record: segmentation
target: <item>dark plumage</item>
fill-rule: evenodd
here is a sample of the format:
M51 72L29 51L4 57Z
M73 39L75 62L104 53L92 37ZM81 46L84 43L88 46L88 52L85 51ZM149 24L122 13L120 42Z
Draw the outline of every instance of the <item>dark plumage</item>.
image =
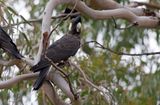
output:
M19 52L16 45L15 45L9 35L3 30L1 26L0 27L0 48L1 48L5 51L12 55L14 57L18 59L21 59L23 57Z
M62 61L66 61L70 56L74 56L79 48L80 48L80 30L78 30L78 23L82 22L81 21L81 20L80 16L76 16L78 17L72 19L72 22L71 29L68 33L58 40L56 41L51 45L49 47L46 52L46 56L50 59L52 60L52 62L56 63L60 63ZM42 55L40 62L36 65L31 68L31 69L33 72L37 72L40 71L39 77L37 79L33 87L34 90L38 90L41 86L51 65L51 63L43 56Z

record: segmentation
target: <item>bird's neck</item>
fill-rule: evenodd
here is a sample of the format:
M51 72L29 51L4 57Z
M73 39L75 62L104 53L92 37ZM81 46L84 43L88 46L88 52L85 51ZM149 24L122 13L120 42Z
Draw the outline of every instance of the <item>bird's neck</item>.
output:
M68 35L76 36L74 37L80 38L80 32L74 32L74 34L71 30L70 32L69 30Z
M80 32L76 32L78 31L75 29L73 30L71 30L68 32L69 34L79 36Z

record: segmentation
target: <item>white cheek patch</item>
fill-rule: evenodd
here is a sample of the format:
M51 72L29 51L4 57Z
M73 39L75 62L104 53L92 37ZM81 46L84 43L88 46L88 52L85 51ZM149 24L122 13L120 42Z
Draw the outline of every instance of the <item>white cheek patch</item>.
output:
M72 24L71 22L69 25L69 30L71 30Z
M82 23L78 23L77 26L77 32L80 32L81 28L82 25L80 24Z

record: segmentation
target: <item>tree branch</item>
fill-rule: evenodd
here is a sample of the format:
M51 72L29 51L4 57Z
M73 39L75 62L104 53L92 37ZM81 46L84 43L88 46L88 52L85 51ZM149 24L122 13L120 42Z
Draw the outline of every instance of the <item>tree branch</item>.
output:
M74 100L74 96L70 90L70 88L68 84L64 78L62 77L58 71L52 71L49 73L50 77L49 75L48 80L52 81L52 83L56 84L68 97L72 100Z
M6 28L16 26L22 24L33 23L37 23L42 22L42 18L38 18L40 19L32 19L24 21L22 21L17 23L1 26L4 28ZM57 16L53 16L50 18L54 20L55 19L63 18L67 16L68 14L62 14L64 13L61 14ZM80 13L72 13L68 15L71 16L75 16L79 14Z
M72 100L74 100L74 97L71 91L70 90L69 86L65 79L62 77L58 71L50 71L46 77L46 80L49 80L56 84L60 89L62 89L63 92ZM17 76L5 81L0 81L0 89L3 89L10 88L14 85L15 85L20 82L24 80L34 79L34 78L38 77L39 73L40 72L35 72L37 73L32 73L17 75Z
M19 82L21 82L21 81L35 78L40 74L38 73L28 73L30 74L26 74L18 75L15 77L5 81L1 81L0 84L0 89L2 89L11 88L11 87Z
M140 16L144 15L144 8L133 8L125 5L125 6L122 5L113 0L90 0L89 4L91 4L89 6L94 9L102 10L115 9L121 8L125 8L129 10L135 14L136 15Z
M127 20L132 23L137 23L138 25L136 26L140 27L144 27L153 28L159 26L160 26L159 24L159 20L158 17L154 17L140 16L135 15L134 13L130 11L125 8L121 8L110 10L104 10L102 11L94 10L88 7L84 2L80 1L79 0L76 6L76 9L80 10L78 11L87 16L90 16L90 18L97 19L108 19L113 17L115 18L119 18ZM73 5L75 3L74 0L72 0L72 3L69 3Z
M42 90L44 90L44 92L47 96L51 102L52 104L57 105L70 105L68 104L67 104L60 99L57 93L54 88L49 81L45 81L42 86Z
M136 15L132 12L126 8L121 8L110 10L105 10L101 11L95 10L91 8L90 8L83 2L79 0L50 0L47 4L45 10L43 14L42 27L42 32L40 44L38 52L36 57L35 58L34 64L37 64L39 62L43 49L44 34L48 35L50 31L51 18L53 10L54 9L59 5L62 4L68 4L75 5L77 1L76 9L80 11L83 14L87 16L89 16L94 19L108 19L114 17L114 18L118 18L125 19L134 24L135 23L137 23L137 26L140 27L146 27L151 28L159 26L159 22L160 20L156 17L138 16Z
M147 8L160 9L160 4L158 3L154 3L150 2L152 3L140 2L133 2L134 6L135 7L145 5Z
M82 46L85 44L94 43L98 45L100 45L96 47L101 48L110 52L117 55L121 55L132 56L140 56L147 55L145 56L152 55L159 55L160 53L160 51L156 52L144 53L135 54L131 54L123 52L118 52L111 49L112 48L105 47L101 44L96 41L87 41L89 42L84 42L86 43L82 44Z
M89 6L95 9L102 10L106 9L104 10L108 9L111 9L122 8L123 6L112 0L92 0L90 1L89 2Z

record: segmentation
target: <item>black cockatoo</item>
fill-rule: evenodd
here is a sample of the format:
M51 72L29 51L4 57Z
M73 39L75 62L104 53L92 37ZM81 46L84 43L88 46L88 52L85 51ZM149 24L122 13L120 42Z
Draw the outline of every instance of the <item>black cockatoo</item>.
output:
M70 56L74 56L80 47L80 31L81 19L80 14L79 16L72 18L71 26L69 32L58 40L56 41L52 44L49 47L46 51L46 56L55 63L60 63L62 61L66 61ZM41 58L41 59L38 64L32 67L31 69L33 72L37 72L40 71L39 76L36 81L33 87L33 90L38 90L41 86L46 76L51 65L51 62L48 61L48 59L46 59L44 55Z
M5 51L12 55L14 57L18 59L21 59L23 57L19 52L16 45L15 45L9 35L3 30L1 26L0 27L0 48L1 48Z

